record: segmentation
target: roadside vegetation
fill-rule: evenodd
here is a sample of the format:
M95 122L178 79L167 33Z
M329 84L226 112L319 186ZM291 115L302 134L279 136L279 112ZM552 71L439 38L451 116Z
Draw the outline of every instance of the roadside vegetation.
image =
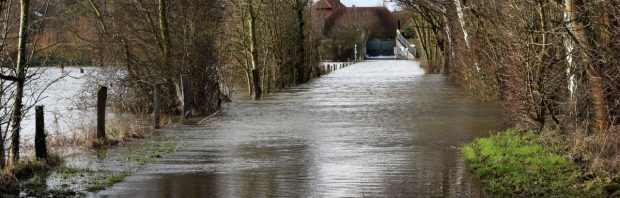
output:
M512 0L501 1L487 0L472 1L458 0L399 0L403 15L408 18L403 25L404 29L411 28L416 33L413 37L420 53L420 60L428 72L448 75L456 82L471 90L480 99L501 104L510 123L519 131L532 131L528 133L503 132L496 136L478 140L464 149L472 170L477 174L491 191L500 195L529 196L568 196L594 192L594 196L617 196L620 158L620 125L620 52L618 44L620 40L620 4L613 0L588 1L578 0L538 0L534 1ZM523 168L516 166L523 163Z
M473 172L482 182L492 194L502 197L537 197L552 196L565 197L578 197L582 192L574 187L577 182L577 170L568 159L561 155L557 154L540 144L540 137L530 132L521 134L513 130L508 131L486 138L479 139L463 147L463 154L469 167Z
M615 197L620 196L620 175L606 172L606 168L592 168L593 163L613 162L614 158L602 159L601 150L595 149L589 151L599 150L595 153L591 153L584 157L592 159L596 158L598 162L571 159L565 151L565 140L561 137L550 137L546 134L538 134L531 131L520 131L513 129L512 129L483 138L478 139L472 143L465 145L462 150L465 160L475 176L484 184L486 190L493 195L501 197ZM574 150L575 154L588 152Z

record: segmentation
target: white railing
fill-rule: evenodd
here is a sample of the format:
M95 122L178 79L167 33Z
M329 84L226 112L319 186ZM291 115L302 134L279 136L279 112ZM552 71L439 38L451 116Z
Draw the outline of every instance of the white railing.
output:
M404 59L415 59L416 51L415 45L411 44L407 39L403 37L399 29L396 32L396 38L397 46L395 49L395 53L399 58Z
M323 62L321 65L321 73L324 74L328 74L337 70L345 68L355 63L353 62Z

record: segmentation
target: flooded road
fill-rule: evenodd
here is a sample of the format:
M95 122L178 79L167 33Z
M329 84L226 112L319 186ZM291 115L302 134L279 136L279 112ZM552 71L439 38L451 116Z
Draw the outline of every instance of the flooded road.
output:
M245 99L226 105L224 115L204 126L182 126L162 130L161 134L181 141L183 146L176 152L164 156L124 181L96 195L104 197L386 197L479 197L480 190L469 176L459 150L460 145L500 127L502 123L501 113L498 107L477 102L464 90L456 86L442 75L424 75L417 62L401 61L377 61L356 64L306 84L266 96L263 100L255 102Z

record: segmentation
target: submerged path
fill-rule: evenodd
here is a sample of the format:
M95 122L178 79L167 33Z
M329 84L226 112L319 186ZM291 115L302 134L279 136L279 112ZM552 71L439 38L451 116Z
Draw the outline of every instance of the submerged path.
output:
M475 197L479 196L480 190L469 177L458 147L464 143L499 127L501 123L500 110L495 106L478 103L463 90L441 75L424 75L417 62L405 61L371 61L356 64L301 86L266 96L263 100L255 102L243 99L226 106L224 115L205 126L181 126L163 130L162 135L179 139L184 144L181 149L166 156L106 191L100 192L97 196L130 197L365 197L385 196L390 197Z

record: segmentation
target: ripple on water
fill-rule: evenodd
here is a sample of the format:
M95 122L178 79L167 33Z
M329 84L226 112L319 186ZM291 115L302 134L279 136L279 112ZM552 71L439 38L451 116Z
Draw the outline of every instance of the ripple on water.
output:
M163 134L181 139L185 147L146 167L144 171L99 194L105 196L162 197L172 195L179 197L272 197L360 197L364 196L409 197L478 197L480 190L470 178L457 148L462 144L501 126L500 110L496 106L481 104L470 98L468 94L439 75L425 75L417 62L403 61L378 61L359 63L303 85L266 96L262 101L250 101L242 99L227 106L223 118L206 126L183 126L164 130Z

